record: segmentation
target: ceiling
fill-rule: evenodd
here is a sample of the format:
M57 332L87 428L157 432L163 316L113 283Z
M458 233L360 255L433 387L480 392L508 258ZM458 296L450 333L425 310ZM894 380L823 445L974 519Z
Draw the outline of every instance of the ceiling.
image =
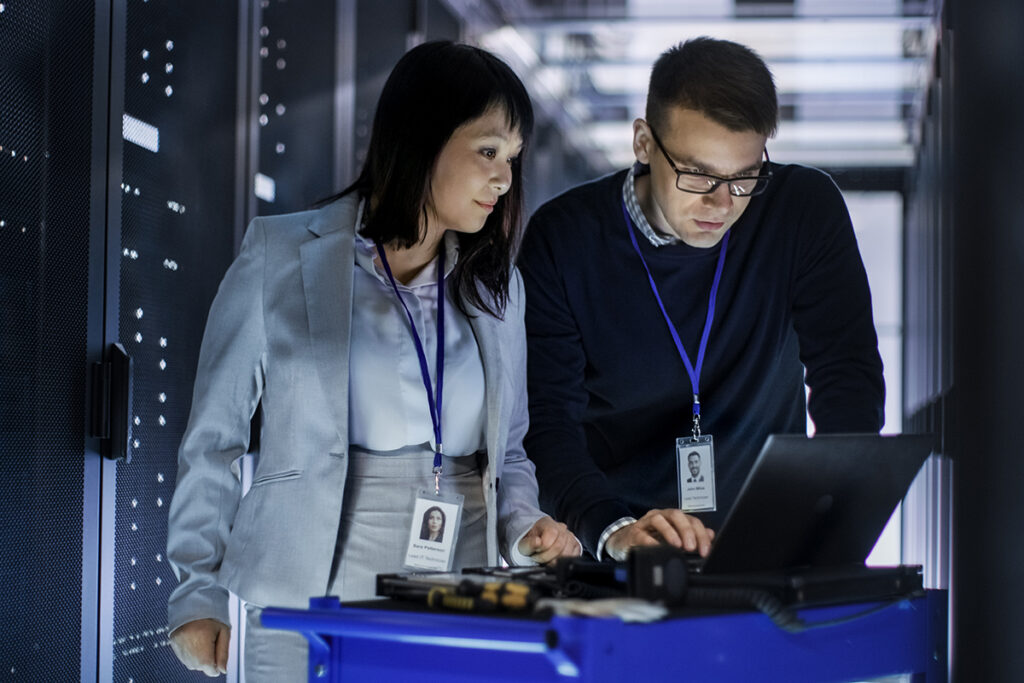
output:
M449 4L466 19L468 39L504 57L523 78L539 106L556 122L570 142L600 171L631 164L631 122L643 116L649 68L662 51L683 40L704 35L741 42L757 51L771 67L779 93L782 119L778 135L768 144L773 161L806 163L827 168L900 168L912 164L918 119L933 60L936 0L729 0L449 0Z

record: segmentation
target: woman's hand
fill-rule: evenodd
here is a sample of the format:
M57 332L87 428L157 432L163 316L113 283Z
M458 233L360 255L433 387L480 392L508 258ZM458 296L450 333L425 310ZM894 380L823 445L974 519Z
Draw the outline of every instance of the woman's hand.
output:
M577 539L567 528L565 524L556 521L546 516L538 520L519 542L518 547L519 552L531 558L539 564L546 564L561 556L573 557L580 556L583 548Z
M200 619L186 623L175 630L170 636L171 647L178 658L189 670L200 671L210 677L216 677L227 672L228 655L231 630L229 626L212 619Z

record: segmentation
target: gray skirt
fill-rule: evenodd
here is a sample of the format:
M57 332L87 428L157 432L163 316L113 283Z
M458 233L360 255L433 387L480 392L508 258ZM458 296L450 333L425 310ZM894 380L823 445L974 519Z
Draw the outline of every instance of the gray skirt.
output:
M338 595L344 602L376 598L376 574L402 572L412 521L414 499L419 488L433 489L433 451L417 446L385 454L350 448L347 480L339 529L331 571L330 595ZM243 664L247 683L307 681L308 649L307 640L296 632L262 628L259 622L260 607L246 604L247 613ZM464 495L464 505L452 569L486 565L486 511L481 478L485 453L469 456L443 459L441 489L445 493L458 493Z
M433 490L433 453L428 449L418 447L384 454L351 448L342 513L331 576L329 594L339 596L344 601L371 599L376 596L376 574L402 572L411 527L414 502L418 488ZM443 457L441 487L443 493L457 493L465 496L458 539L454 554L453 571L472 566L484 566L487 561L486 536L486 511L481 478L481 460L485 453L455 458Z

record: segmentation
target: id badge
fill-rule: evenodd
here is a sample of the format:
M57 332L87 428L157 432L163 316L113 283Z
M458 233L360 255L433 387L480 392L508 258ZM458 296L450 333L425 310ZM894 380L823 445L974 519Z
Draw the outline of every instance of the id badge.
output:
M698 437L681 437L676 440L677 473L680 510L687 512L716 511L716 497L713 440L711 435L703 435Z
M426 488L419 488L415 495L408 543L403 567L414 569L440 571L451 571L464 503L464 496L460 494L437 493Z

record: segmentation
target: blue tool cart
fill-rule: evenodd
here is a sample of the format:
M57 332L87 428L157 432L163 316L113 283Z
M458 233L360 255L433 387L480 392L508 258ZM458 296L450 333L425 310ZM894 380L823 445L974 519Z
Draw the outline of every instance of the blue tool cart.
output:
M309 610L266 608L261 616L264 626L300 631L310 642L310 681L609 681L776 681L789 683L863 680L899 674L912 674L914 680L935 683L947 680L947 592L927 591L922 596L885 603L856 603L799 609L798 617L812 628L796 633L783 630L762 613L750 611L685 610L654 623L626 623L618 619L556 616L545 619L430 611L403 602L387 601L342 606L336 598L313 598Z

